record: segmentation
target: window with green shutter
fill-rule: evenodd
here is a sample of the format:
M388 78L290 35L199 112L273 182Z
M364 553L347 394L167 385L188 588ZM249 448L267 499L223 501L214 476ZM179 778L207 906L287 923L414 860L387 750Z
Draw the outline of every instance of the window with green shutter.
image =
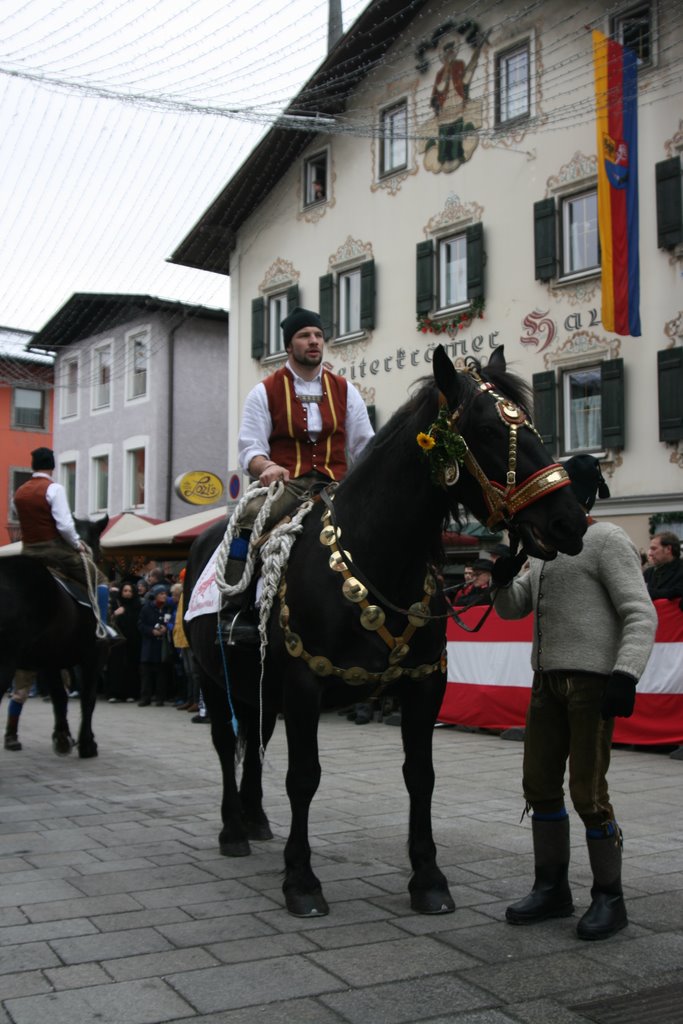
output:
M434 304L434 245L431 239L417 244L416 251L416 311L418 315L425 315L432 311Z
M330 273L320 277L319 282L319 311L323 327L324 337L327 340L335 336L334 313L334 275Z
M659 426L659 439L663 442L675 442L683 439L683 346L657 351Z
M622 358L601 362L601 379L602 399L601 403L602 421L602 448L625 448L625 413L624 390L624 362Z
M658 248L671 249L683 242L683 207L681 165L680 154L675 157L655 164L656 177L657 239Z
M265 344L265 305L264 298L261 296L252 300L251 308L252 312L252 326L251 349L251 355L253 359L260 359L263 357Z
M466 233L467 271L467 299L471 300L482 297L484 293L484 267L485 261L484 246L483 225L479 222L468 227Z
M555 198L551 197L534 203L534 245L535 267L535 279L543 281L552 280L557 274L556 206Z
M362 330L370 330L375 328L375 299L376 291L375 264L374 260L368 260L361 265L360 325Z
M553 370L534 374L532 378L534 409L533 421L535 426L550 454L554 459L557 442L557 406L555 373Z

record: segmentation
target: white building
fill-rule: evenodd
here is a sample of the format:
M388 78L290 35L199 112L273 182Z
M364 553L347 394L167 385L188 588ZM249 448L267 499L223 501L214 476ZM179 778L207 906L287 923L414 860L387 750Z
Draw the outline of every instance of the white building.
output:
M229 450L234 463L240 410L248 388L283 362L280 319L295 304L319 309L330 333L326 356L333 369L352 378L380 425L407 396L411 382L429 372L433 346L442 340L456 362L472 355L485 362L493 347L504 343L508 366L534 384L537 425L556 458L586 450L600 456L613 497L595 511L623 524L639 547L648 546L648 516L664 522L683 512L683 231L681 194L683 11L674 3L470 3L466 5L375 0L344 36L172 256L172 261L231 276ZM619 336L603 329L597 221L597 156L591 28L638 49L641 337Z

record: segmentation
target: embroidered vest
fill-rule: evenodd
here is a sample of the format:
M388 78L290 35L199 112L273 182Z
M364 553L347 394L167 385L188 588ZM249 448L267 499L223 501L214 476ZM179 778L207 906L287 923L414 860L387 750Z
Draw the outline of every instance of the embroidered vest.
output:
M291 477L296 478L316 470L334 480L339 480L346 474L345 429L348 385L346 379L323 369L322 374L323 395L319 406L322 419L322 427L316 441L309 436L307 426L308 404L297 398L293 378L287 369L280 368L264 380L272 423L270 441L270 459L289 470Z
M60 536L56 527L49 504L46 499L45 495L52 481L44 477L36 477L29 480L17 489L14 497L14 501L21 527L23 544L31 544L54 540Z

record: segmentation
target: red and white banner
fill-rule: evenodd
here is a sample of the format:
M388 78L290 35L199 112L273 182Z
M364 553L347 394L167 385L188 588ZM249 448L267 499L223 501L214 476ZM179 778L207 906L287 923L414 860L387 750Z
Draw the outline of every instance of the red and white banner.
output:
M524 726L532 679L531 654L533 616L515 621L501 620L493 610L481 630L471 634L462 630L451 620L448 625L448 684L439 717L440 722L498 730ZM638 685L634 715L630 719L616 718L614 742L645 745L683 743L683 616L678 600L655 601L659 619L656 642L644 673ZM479 622L485 607L474 607L461 613L462 620L471 626Z

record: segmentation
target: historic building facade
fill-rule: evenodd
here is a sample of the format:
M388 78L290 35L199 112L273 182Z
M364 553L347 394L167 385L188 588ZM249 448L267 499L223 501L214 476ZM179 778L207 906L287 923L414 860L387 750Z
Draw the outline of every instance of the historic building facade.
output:
M434 345L442 342L456 363L472 356L485 362L494 347L503 344L509 367L534 384L536 423L556 458L586 451L599 455L613 497L596 511L622 524L641 548L648 545L648 518L683 519L683 343L681 177L683 138L678 73L683 55L683 20L673 4L645 3L468 4L465 18L454 4L407 5L396 2L370 4L174 253L175 262L229 274L231 284L229 462L234 464L240 409L248 388L284 361L279 319L295 304L320 309L329 337L326 360L355 383L380 426L407 397L411 382L429 372ZM642 337L619 336L602 325L600 255L597 222L597 149L591 28L633 46L638 54L640 293Z

